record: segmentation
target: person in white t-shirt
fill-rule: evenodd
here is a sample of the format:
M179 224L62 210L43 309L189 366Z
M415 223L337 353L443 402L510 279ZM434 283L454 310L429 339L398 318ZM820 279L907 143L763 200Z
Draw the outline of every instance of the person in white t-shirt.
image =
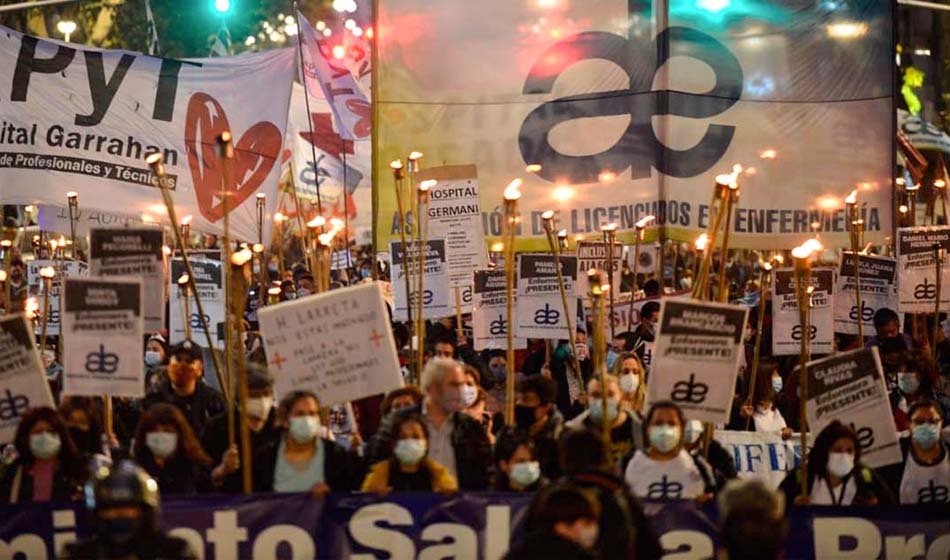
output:
M884 469L888 483L897 491L900 504L929 505L940 505L944 508L950 501L950 456L946 443L942 441L941 432L943 426L942 407L937 403L926 399L915 402L908 410L910 436L902 438L900 442L905 461Z
M776 398L783 388L783 379L779 373L776 363L762 361L759 366L751 402L746 402L740 409L741 421L743 428L747 423L751 429L757 432L772 433L779 435L785 440L789 439L793 432L787 425L783 416L776 404Z
M661 401L653 405L647 414L644 424L644 440L647 446L646 450L638 450L627 465L624 478L632 493L641 499L656 500L669 500L692 499L705 501L711 498L714 486L714 480L709 467L700 457L693 457L685 450L683 434L685 422L682 412L676 404L668 401Z

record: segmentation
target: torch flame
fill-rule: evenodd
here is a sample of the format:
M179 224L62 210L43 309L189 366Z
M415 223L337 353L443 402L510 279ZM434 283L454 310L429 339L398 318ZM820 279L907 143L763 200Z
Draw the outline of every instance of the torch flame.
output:
M710 241L708 234L704 233L699 236L695 242L695 246L696 250L701 251L705 251L707 248Z
M521 196L520 188L523 181L519 178L516 178L505 188L504 193L504 199L507 201L514 201L518 200Z
M322 216L318 216L307 222L307 227L312 228L323 227L326 223L326 219Z
M276 212L273 217L274 222L281 222L285 220L286 216L280 212Z
M235 266L242 266L246 264L253 256L252 252L246 247L234 253L231 258L231 264Z
M855 189L851 191L851 192L845 199L845 203L849 205L853 205L856 204L857 200L857 196L858 192L857 189Z
M542 168L541 164L530 164L526 166L525 171L528 173L536 173L540 172Z
M501 242L497 242L492 244L490 248L490 252L495 253L499 253L503 251L504 249L504 243Z
M422 158L424 154L418 151L413 151L409 154L408 159L411 161L415 161Z
M541 219L545 221L549 221L553 219L554 215L554 211L552 210L545 210L541 215Z
M655 216L651 215L648 215L636 222L635 227L639 229L642 229L655 220Z
M42 278L50 279L55 276L55 269L50 266L42 267L39 272Z
M797 259L808 259L816 252L823 250L823 246L819 240L813 238L806 241L806 242L792 250L792 256Z
M189 225L194 217L191 215L187 215L180 220L180 224L183 225Z
M181 286L182 286L189 283L190 279L189 275L186 273L184 273L178 278L177 283Z
M418 187L420 193L425 193L429 191L433 187L437 184L437 180L431 179L429 180L425 180L420 183Z
M391 161L390 166L390 167L395 170L402 169L404 166L403 162L399 159L398 159Z
M616 231L618 227L616 223L611 223L601 226L601 231L604 232L612 232Z

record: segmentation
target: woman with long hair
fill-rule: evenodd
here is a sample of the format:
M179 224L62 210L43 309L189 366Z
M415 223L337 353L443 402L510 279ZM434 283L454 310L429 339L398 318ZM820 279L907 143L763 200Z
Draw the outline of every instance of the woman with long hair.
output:
M80 496L85 472L84 462L70 435L62 416L51 407L38 407L29 410L23 414L14 438L14 445L17 455L15 460L3 470L0 479L0 503L12 504L33 502L70 501Z
M193 494L211 490L209 469L212 461L203 448L191 427L179 409L169 404L160 403L152 406L143 414L137 427L133 449L133 457L156 481L162 494Z
M611 373L618 378L622 395L621 400L621 407L631 411L642 417L642 410L646 395L646 379L645 370L640 360L634 352L622 352L614 363Z
M410 414L397 419L393 426L394 437L390 453L390 457L373 465L361 487L362 491L385 495L391 492L437 492L450 493L458 490L458 482L447 469L428 456L429 432L421 416Z

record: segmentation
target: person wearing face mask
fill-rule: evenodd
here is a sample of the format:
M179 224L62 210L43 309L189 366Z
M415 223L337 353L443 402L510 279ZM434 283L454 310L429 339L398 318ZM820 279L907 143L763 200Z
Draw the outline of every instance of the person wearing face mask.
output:
M910 407L908 414L910 421L910 435L901 438L900 443L905 462L882 468L882 474L890 487L897 490L900 505L907 504L944 507L950 502L950 456L947 445L942 438L943 419L940 406L935 402L927 400L919 400Z
M705 426L700 420L688 420L684 428L683 435L683 446L695 460L700 468L708 467L712 469L711 476L714 480L715 489L718 493L729 481L738 477L732 454L728 451L714 438L710 438L708 451L703 449L703 437Z
M90 482L90 490L87 495L86 505L91 511L95 533L89 538L67 544L61 557L67 560L107 559L138 560L178 559L190 560L198 557L185 540L167 535L159 529L160 499L157 483L144 470L131 461L123 460L118 465L107 467L109 474Z
M168 354L168 347L165 338L160 334L157 333L149 337L146 344L144 356L145 374L145 381L146 389L156 386L162 381L167 378Z
M578 325L575 340L575 348L571 348L568 340L559 340L551 355L550 375L557 385L557 395L556 404L566 420L573 419L585 411L581 398L584 387L578 378L589 379L592 373L593 366L586 334ZM576 357L580 372L576 372L572 354Z
M527 438L531 442L537 454L542 475L550 479L555 479L561 475L558 459L558 449L557 442L564 428L563 417L554 404L556 389L552 380L539 376L524 377L517 383L515 395L515 427L505 426L500 433L496 446L496 461L498 448L511 448L514 442Z
M142 416L136 430L132 452L133 459L146 470L151 477L158 483L160 492L165 495L174 494L193 494L211 490L209 470L211 460L182 414L177 408L167 404L157 404L146 411Z
M248 423L250 430L251 456L256 455L262 448L279 435L274 404L273 377L264 365L254 362L247 362L247 378L248 392L247 411ZM211 480L217 492L238 493L242 491L242 476L240 438L236 438L235 444L228 447L228 415L226 411L211 419L200 437L204 448L216 463L211 473ZM240 418L236 411L233 417L235 434L240 434Z
M614 375L606 375L607 389L607 410L604 410L601 385L599 380L594 378L589 381L587 386L589 406L588 410L565 424L568 429L588 429L599 433L606 415L610 428L613 461L618 461L627 456L636 448L637 438L635 434L639 427L639 422L632 413L620 408L621 394L619 380Z
M874 470L861 464L861 449L854 431L836 419L817 434L807 460L807 495L800 495L802 472L800 467L788 474L779 487L786 494L786 503L798 506L888 506L894 503L893 495Z
M429 437L424 421L418 415L407 415L399 418L393 427L397 436L394 440L390 458L379 462L372 466L361 487L361 491L384 496L392 492L430 492L451 493L458 490L458 483L446 468L428 456Z
M383 420L377 433L367 445L367 457L372 464L387 458L397 435L393 428L401 416L412 414L420 415L425 423L429 436L428 456L443 466L458 480L460 488L467 490L483 490L489 487L489 475L492 462L491 446L484 427L481 423L463 412L465 376L461 364L453 360L435 357L424 366L422 377L422 387L426 395L421 405L393 412Z
M299 299L314 294L314 277L308 272L304 272L296 277L296 286L295 299Z
M934 402L940 407L941 417L945 417L950 409L950 399L934 390L937 374L929 354L918 351L905 352L898 361L896 378L897 386L890 394L890 400L896 426L898 431L904 431L909 429L909 411L911 406L919 400L929 400Z
M632 352L624 352L619 355L610 373L617 377L622 396L620 406L624 409L633 413L639 418L641 417L643 405L646 395L645 371L638 357ZM638 446L643 442L637 442Z
M189 340L185 340L172 347L168 369L168 378L149 391L142 402L141 410L147 410L156 404L165 403L174 406L180 410L195 433L202 433L211 418L226 410L226 401L221 393L204 382L203 355L201 347Z
M494 381L487 373L487 368L480 355L473 348L464 334L457 334L454 324L454 318L442 319L431 327L428 339L433 341L432 356L448 359L453 359L476 370L480 386L488 390L493 389Z
M381 413L382 417L386 417L392 412L421 405L423 396L421 392L415 385L410 385L390 391L383 400L381 406Z
M103 431L101 425L102 412L100 403L95 399L88 397L71 396L62 398L59 410L67 425L70 435L78 450L86 459L97 453L104 453Z
M315 497L321 498L331 491L354 491L363 479L364 471L363 463L357 455L347 451L334 442L321 436L320 402L313 392L297 390L285 395L278 405L277 420L281 430L279 435L260 449L253 459L253 479L255 492L309 492Z
M534 492L548 484L548 479L543 475L538 455L532 440L528 437L519 435L500 441L495 447L495 471L494 490L502 492L514 492L525 493Z
M54 409L47 407L38 407L25 411L15 433L13 446L16 452L16 459L4 468L0 477L0 504L18 504L34 502L63 502L73 500L80 496L85 473L84 461L72 440L62 416Z
M734 414L729 425L729 429L738 430L745 430L747 423L753 431L780 435L783 440L788 440L794 432L787 425L784 417L776 402L784 384L776 363L768 361L761 361L755 381L756 385L751 400L740 407L738 417Z
M634 495L640 498L652 500L678 500L691 499L705 501L711 498L715 490L715 483L710 468L701 457L692 457L684 447L684 418L679 407L670 401L660 401L653 405L647 414L644 425L644 439L647 444L646 450L638 450L626 467L624 479Z
M548 560L556 558L560 560L582 560L598 558L595 551L599 533L598 520L601 508L593 499L582 491L569 485L559 485L543 496L529 521L532 530L512 546L504 558L508 560Z

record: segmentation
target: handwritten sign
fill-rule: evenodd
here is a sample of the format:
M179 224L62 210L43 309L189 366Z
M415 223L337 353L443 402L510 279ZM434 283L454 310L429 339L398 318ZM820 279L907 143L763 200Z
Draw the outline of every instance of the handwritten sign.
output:
M56 407L44 372L31 328L22 314L0 317L0 444L12 441L22 416L28 409L43 406Z
M142 361L142 344L144 329L142 306L142 284L141 279L109 277L89 277L80 279L65 279L63 320L64 393L72 395L109 395L127 397L144 397L144 369Z
M261 332L271 371L275 377L275 390L280 395L296 389L312 390L318 394L322 405L333 405L385 392L403 386L395 346L381 289L378 283L374 282L320 294L263 308L259 313Z

